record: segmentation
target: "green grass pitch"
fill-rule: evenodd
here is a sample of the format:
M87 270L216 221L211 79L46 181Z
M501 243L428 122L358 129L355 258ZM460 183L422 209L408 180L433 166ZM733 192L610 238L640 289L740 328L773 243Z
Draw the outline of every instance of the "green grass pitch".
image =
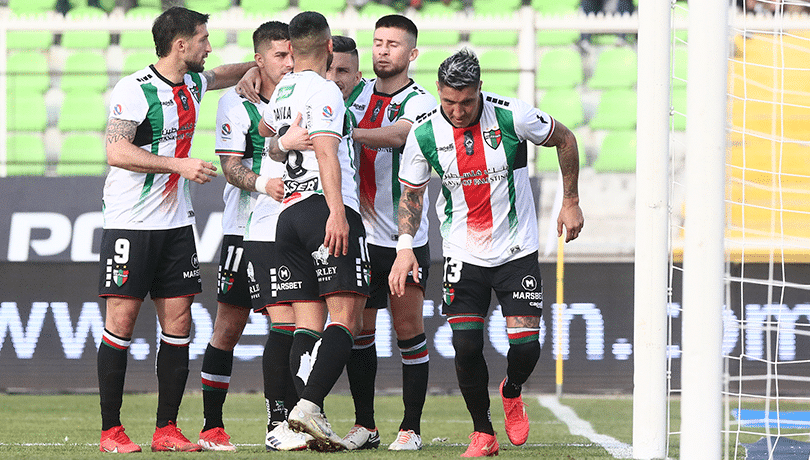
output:
M428 396L422 420L423 449L418 452L389 452L385 448L395 437L401 417L402 405L400 396L377 396L376 401L376 418L382 439L381 449L374 451L346 452L329 454L309 451L266 453L263 446L265 413L263 397L259 394L229 394L224 409L225 426L238 448L237 453L153 453L149 451L156 407L156 394L129 394L124 397L122 420L129 436L144 448L144 452L133 456L140 459L190 456L209 459L234 459L278 458L311 459L329 455L344 459L457 458L465 451L472 424L461 396ZM0 395L0 459L34 458L51 459L81 459L108 456L98 451L100 427L98 395ZM510 445L503 428L503 409L497 393L492 399L491 412L500 445L500 458L596 459L612 458L607 451L583 437L571 435L565 424L540 405L536 396L524 395L531 424L531 431L527 444L519 447ZM613 398L563 398L562 402L576 411L578 416L590 422L598 433L608 435L624 443L631 444L632 400L626 397ZM202 398L200 392L188 392L182 404L178 424L190 440L195 441L202 424ZM346 434L353 424L353 404L348 395L330 395L325 402L327 416L338 434Z

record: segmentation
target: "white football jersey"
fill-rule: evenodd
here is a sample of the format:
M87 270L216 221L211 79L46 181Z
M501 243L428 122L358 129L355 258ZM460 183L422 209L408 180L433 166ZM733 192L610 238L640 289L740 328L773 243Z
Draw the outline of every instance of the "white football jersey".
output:
M454 128L439 108L417 119L409 134L399 175L400 181L412 187L418 187L428 182L433 168L442 179L442 190L436 202L436 210L440 221L444 256L485 267L498 266L538 250L539 242L536 211L528 174L526 140L541 146L547 141L554 129L554 120L546 113L520 100L482 91L482 108L479 119L470 127Z
M398 237L397 211L402 186L397 180L403 150L403 146L376 149L357 143L360 183L359 190L360 208L366 230L368 243L386 247L395 247ZM347 101L348 107L357 123L357 127L370 129L390 126L402 119L413 123L419 115L431 111L437 104L432 95L411 80L408 84L393 94L379 93L375 88L376 79L361 82L363 86L359 94L352 100ZM414 238L414 246L418 247L427 244L429 223L426 206L423 211L419 229Z
M110 98L110 118L138 122L133 144L154 155L181 158L188 158L197 120L200 101L207 88L207 81L199 73L186 73L182 83L174 84L163 77L152 65L122 79L115 85ZM106 178L103 196L104 228L144 230L167 229L191 225L195 222L188 181L178 174L139 173L112 166Z
M351 138L351 125L347 117L341 92L334 82L325 79L313 71L287 73L278 84L265 110L263 119L274 134L283 135L298 113L302 114L302 123L312 137L325 136L332 136L340 140L337 154L341 169L341 182L343 204L359 212L355 158ZM290 150L285 163L284 179L285 195L281 210L314 194L323 194L322 184L318 162L314 150L300 151Z
M271 163L277 165L276 177L281 177L282 165L267 158L267 139L259 135L258 127L261 122L261 115L267 101L263 99L258 103L253 103L236 93L235 89L231 89L220 97L217 114L216 153L221 156L232 155L241 157L241 164L258 175L264 163ZM222 224L224 234L243 236L245 232L247 221L259 195L258 191L249 192L227 183L223 192L224 208ZM279 203L272 200L276 204L273 214L277 214ZM275 228L271 232L274 237Z

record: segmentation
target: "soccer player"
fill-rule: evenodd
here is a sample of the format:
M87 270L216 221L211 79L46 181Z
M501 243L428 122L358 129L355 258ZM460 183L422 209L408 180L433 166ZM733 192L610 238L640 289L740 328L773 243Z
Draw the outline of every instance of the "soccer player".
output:
M386 308L390 302L393 326L397 336L397 344L401 353L404 413L397 437L389 446L389 450L417 450L422 448L420 422L428 385L429 358L423 320L424 291L430 263L427 208L423 210L420 225L414 241L414 252L419 262L419 282L406 284L404 296L391 296L388 286L388 274L396 256L395 247L397 240L397 206L402 187L396 180L403 148L410 128L418 116L431 110L436 106L435 98L408 77L409 64L419 56L416 48L418 31L416 25L405 16L393 14L382 17L375 24L373 48L373 67L376 78L362 81L347 106L358 123L352 137L359 147L360 173L360 209L366 229L371 267L371 295L364 311L362 331L356 339L347 368L347 372L354 401L356 418L354 426L343 439L347 447L359 449L377 447L380 441L374 418L374 396L377 361L375 334L377 311Z
M271 214L277 214L278 203L283 196L282 169L279 163L265 160L265 139L258 134L261 112L276 85L286 73L292 70L293 63L289 48L288 24L272 21L263 24L253 32L254 56L262 83L259 103L253 103L238 95L235 88L228 91L220 98L217 116L216 152L220 158L223 172L228 182L224 189L223 237L218 272L217 301L217 314L212 335L204 355L201 372L203 396L204 425L199 437L199 443L205 450L236 451L223 427L222 410L227 394L233 366L234 349L241 336L249 317L252 295L249 291L249 278L255 278L253 265L272 262L272 254L268 257L263 253L249 260L257 262L250 264L243 237L248 219L258 194L265 194L273 202ZM267 348L274 352L276 330L284 330L280 324L271 324L263 362L268 360ZM283 376L283 371L265 379L265 394L268 394L268 382L271 386ZM274 226L263 235L259 229L253 233L273 239L275 232ZM263 176L258 175L266 162L272 169ZM289 374L289 359L284 359L287 364L286 373ZM265 303L258 305L264 311ZM281 404L284 397L282 388Z
M294 72L287 74L277 86L263 115L262 134L284 133L300 113L313 145L312 150L290 150L282 156L270 156L286 163L284 178L285 195L277 224L276 239L278 262L277 281L274 291L276 302L292 304L295 311L296 327L313 330L323 325L323 317L316 314L326 306L332 320L325 328L320 342L296 372L305 385L299 403L290 411L288 422L292 429L309 433L321 450L340 450L345 448L328 423L322 411L324 399L336 382L348 360L368 293L368 263L363 225L359 212L352 147L350 142L351 126L347 122L341 92L334 83L325 79L332 50L330 27L322 14L308 11L297 14L291 21L289 29L295 65Z
M564 199L557 223L559 235L566 228L566 242L575 239L582 229L584 221L578 198L578 150L574 133L545 113L520 100L481 91L480 68L477 58L471 51L464 49L447 58L438 69L439 108L417 119L408 137L398 179L406 186L399 201L397 257L389 278L391 291L396 295L405 295L405 280L411 270L417 276L418 262L411 247L422 216L424 189L434 169L442 181L442 192L435 203L442 225L444 266L443 281L443 310L451 327L458 383L474 425L470 444L462 458L497 455L499 447L489 415L488 372L483 353L484 339L484 319L488 313L491 290L495 291L503 310L509 342L506 377L499 386L505 413L505 430L512 444L521 445L528 439L529 423L521 396L521 388L532 372L540 355L539 332L542 310L542 288L538 260L539 242L535 208L529 182L526 141L543 146L556 148L563 177Z
M97 359L102 426L100 450L108 452L136 452L142 449L125 434L120 418L128 351L139 310L147 293L153 300L161 329L157 354L158 402L155 430L151 446L153 451L199 451L202 447L186 439L175 424L188 375L191 307L194 296L202 290L193 231L194 215L190 197L190 181L204 184L217 174L212 163L188 157L201 98L207 90L227 87L236 83L255 62L222 66L204 72L205 57L211 52L206 23L209 16L179 7L169 9L156 18L152 28L158 59L156 63L122 79L113 89L110 100L111 109L106 132L106 155L111 168L106 179L103 196L104 224L101 241L99 295L106 298L105 328Z

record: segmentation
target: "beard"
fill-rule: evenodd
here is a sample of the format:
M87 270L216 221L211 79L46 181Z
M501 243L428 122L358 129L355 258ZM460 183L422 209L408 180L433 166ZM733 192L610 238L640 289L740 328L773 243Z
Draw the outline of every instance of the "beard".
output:
M380 69L375 61L373 64L373 70L375 74L378 78L389 78L399 74L406 70L406 63L398 66L396 63L392 63L388 69Z
M202 59L200 62L196 62L186 61L185 63L189 72L198 73L202 73L204 70L204 65L202 61Z

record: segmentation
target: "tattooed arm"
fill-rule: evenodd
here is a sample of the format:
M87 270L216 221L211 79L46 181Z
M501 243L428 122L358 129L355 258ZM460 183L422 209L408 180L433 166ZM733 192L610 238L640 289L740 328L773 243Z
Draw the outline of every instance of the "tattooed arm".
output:
M107 159L109 166L116 167L139 173L174 173L182 175L186 179L201 183L209 182L211 178L216 176L216 168L212 163L194 158L178 158L155 155L133 144L137 127L137 122L110 117L106 131L105 140Z
M418 284L419 264L410 245L419 227L422 213L424 193L427 186L412 188L404 185L398 206L398 232L400 236L397 246L397 255L389 275L389 288L393 294L401 297L405 291L405 282L410 271L413 279Z
M562 235L564 226L566 229L566 242L576 239L584 226L584 218L579 203L578 189L579 155L577 143L575 136L567 127L555 120L555 129L544 146L556 147L563 180L563 204L557 220L558 237Z
M240 156L234 155L220 155L220 160L224 175L229 183L243 190L251 192L257 191L256 186L257 180L260 176L249 169L242 164ZM281 178L269 178L265 184L265 190L262 192L270 196L277 201L281 201L283 197L283 183Z
M203 72L203 76L208 82L207 90L215 90L233 86L238 83L240 79L244 76L246 72L257 65L255 61L233 64L225 64Z

